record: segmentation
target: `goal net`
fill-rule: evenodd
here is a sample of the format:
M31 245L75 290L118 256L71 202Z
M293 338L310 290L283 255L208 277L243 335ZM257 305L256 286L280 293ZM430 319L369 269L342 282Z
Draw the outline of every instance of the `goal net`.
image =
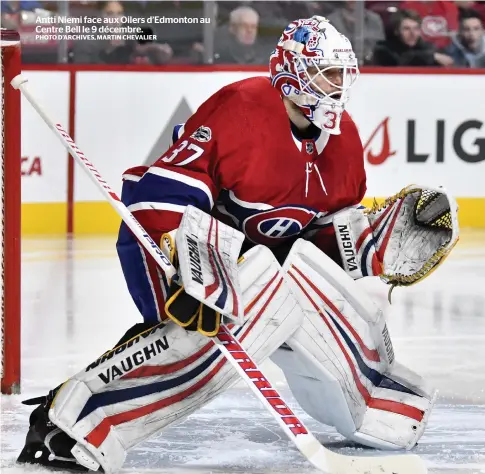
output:
M1 388L2 393L19 393L20 389L20 205L20 166L21 162L20 135L20 93L12 88L9 82L20 72L20 39L17 32L0 28L0 56L2 85L0 97L2 145L0 154L1 170L0 213L1 213L0 226L1 280L0 284L1 314L1 356L0 360Z

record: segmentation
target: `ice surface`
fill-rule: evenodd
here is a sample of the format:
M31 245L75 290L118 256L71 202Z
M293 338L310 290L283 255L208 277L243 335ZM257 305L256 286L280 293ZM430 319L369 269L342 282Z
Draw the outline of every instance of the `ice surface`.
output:
M440 391L437 405L430 418L428 428L413 452L422 456L433 474L485 474L485 235L477 232L467 232L448 261L426 280L410 288L394 290L392 310L388 311L389 327L398 360L427 377ZM113 238L84 239L70 241L57 239L23 240L22 290L23 330L22 395L1 398L1 415L0 466L2 474L45 473L45 469L15 465L15 459L23 445L31 407L22 405L20 400L46 393L114 344L125 330L140 318L128 294L115 252ZM245 387L240 385L227 392L180 424L134 449L125 463L123 473L185 474L262 473L312 473L316 471L300 455ZM372 455L376 451L359 448L345 440L332 429L315 422L301 411L292 397L278 368L268 361L263 367L269 378L279 387L291 406L304 420L326 447L352 455ZM377 280L361 281L375 299L385 304L387 288Z

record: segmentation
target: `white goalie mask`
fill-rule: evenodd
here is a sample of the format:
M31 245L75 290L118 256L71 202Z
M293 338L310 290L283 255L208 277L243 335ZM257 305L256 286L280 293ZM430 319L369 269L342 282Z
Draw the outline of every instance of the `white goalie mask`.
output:
M286 28L270 58L270 72L273 86L280 90L282 95L294 102L308 119L318 127L330 134L340 134L340 122L349 98L349 91L359 75L358 63L349 40L341 34L323 17L315 16L310 19L304 19L293 22Z

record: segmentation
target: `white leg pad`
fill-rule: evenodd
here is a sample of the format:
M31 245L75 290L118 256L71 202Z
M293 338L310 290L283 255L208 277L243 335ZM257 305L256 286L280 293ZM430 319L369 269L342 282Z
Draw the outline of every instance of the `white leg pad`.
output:
M173 423L181 421L239 380L239 376L210 339L196 332L189 332L171 322L164 326L158 326L107 353L68 381L60 389L49 412L50 420L77 441L80 449L74 453L80 463L92 469L98 462L107 474L121 469L127 450ZM303 315L295 298L288 288L280 266L268 248L258 246L246 253L240 268L244 307L248 317L243 326L233 327L232 332L256 363L260 363L272 353L300 326Z
M305 313L301 327L286 343L292 350L279 349L271 358L283 369L292 392L303 408L313 417L321 422L335 427L342 435L365 445L387 449L409 449L414 446L424 431L436 394L418 375L394 361L394 352L382 312L354 281L337 265L312 244L300 239L294 245L283 267L287 272L287 281Z

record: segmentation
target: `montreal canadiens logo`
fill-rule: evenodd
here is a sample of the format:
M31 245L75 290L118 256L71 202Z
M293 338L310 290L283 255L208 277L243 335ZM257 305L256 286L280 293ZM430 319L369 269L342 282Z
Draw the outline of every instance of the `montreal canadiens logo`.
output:
M285 237L289 237L298 234L302 229L301 223L293 219L276 219L266 219L258 224L258 231L262 234L268 237L278 238Z
M298 235L312 221L315 216L315 212L305 208L289 207L284 207L260 212L245 219L243 223L243 230L246 235L251 241L268 246L273 246L278 245L285 241Z

